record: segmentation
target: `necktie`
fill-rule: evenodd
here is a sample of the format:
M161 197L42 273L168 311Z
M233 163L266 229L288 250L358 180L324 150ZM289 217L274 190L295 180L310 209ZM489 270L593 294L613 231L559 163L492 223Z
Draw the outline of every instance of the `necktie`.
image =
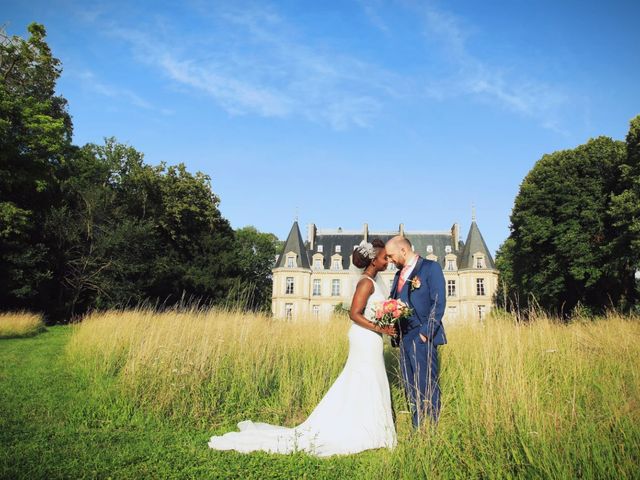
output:
M410 268L410 264L406 264L401 271L400 276L397 287L397 291L399 293L402 289L405 283L405 277L407 272Z

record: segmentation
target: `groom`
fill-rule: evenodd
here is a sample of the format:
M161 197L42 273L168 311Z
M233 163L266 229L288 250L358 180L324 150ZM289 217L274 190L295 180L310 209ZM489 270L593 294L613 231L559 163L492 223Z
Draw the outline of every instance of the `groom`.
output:
M405 302L413 311L412 316L401 321L399 325L399 340L401 369L405 391L410 404L414 427L419 427L427 416L437 423L440 410L440 388L438 382L438 364L437 347L447 343L442 320L445 309L445 282L442 269L438 262L424 259L415 254L408 239L402 236L396 236L387 242L386 247L387 256L398 268L391 291L391 297Z

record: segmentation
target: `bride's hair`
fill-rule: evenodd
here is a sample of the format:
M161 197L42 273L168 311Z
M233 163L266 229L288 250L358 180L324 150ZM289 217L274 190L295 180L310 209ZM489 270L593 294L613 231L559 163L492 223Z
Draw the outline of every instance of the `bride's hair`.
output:
M372 248L375 254L370 258L366 253L362 251L364 249L358 248L354 249L352 256L352 260L354 265L359 268L367 268L378 253L380 249L384 248L385 246L384 242L377 238L371 241Z

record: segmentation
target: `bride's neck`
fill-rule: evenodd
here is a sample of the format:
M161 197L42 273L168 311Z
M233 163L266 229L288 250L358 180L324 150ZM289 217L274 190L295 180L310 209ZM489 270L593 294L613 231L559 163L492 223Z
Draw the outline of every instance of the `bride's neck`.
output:
M369 268L365 269L363 273L372 278L373 278L376 276L377 272L378 271L374 268Z

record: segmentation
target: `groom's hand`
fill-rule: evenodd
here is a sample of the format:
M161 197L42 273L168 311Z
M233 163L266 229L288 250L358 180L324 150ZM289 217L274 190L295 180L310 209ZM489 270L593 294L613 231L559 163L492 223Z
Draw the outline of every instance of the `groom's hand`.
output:
M421 340L422 340L423 343L426 343L427 341L427 337L421 333L419 335Z

